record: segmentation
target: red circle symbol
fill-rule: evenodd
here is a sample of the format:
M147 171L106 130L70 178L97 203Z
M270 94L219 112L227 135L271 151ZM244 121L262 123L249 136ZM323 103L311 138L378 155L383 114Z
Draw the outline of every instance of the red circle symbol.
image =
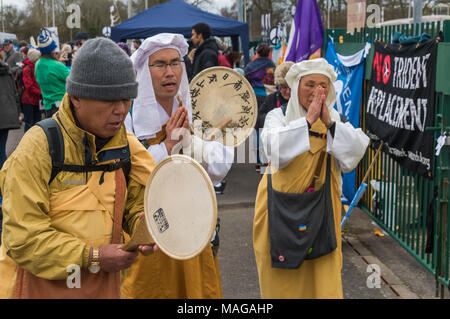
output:
M386 84L388 83L391 73L391 62L390 55L386 55L384 60L382 72L383 76L383 83Z

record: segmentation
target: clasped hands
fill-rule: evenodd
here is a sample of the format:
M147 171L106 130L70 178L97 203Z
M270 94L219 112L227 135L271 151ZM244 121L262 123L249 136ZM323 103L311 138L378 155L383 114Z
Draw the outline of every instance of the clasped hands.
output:
M319 85L313 92L313 99L308 108L307 111L306 119L311 126L320 118L328 129L332 124L330 113L326 104L326 100L325 89Z
M191 141L191 137L189 125L189 118L187 109L183 106L179 106L175 111L169 119L166 125L165 131L166 133L166 137L164 141L168 154L170 155L174 146L180 142L181 142L183 147L190 145Z

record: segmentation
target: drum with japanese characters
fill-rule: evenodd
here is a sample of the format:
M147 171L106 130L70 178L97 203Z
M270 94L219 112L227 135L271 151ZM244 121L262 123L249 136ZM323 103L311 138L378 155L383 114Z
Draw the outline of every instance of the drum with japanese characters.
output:
M190 89L192 108L192 119L193 121L191 129L194 134L205 140L214 140L228 146L237 146L244 142L252 133L257 121L257 101L252 87L245 77L233 69L218 66L206 69L195 76L190 83Z
M154 243L167 255L175 259L182 260L193 258L201 253L210 242L214 232L217 220L217 202L214 187L207 173L202 166L193 159L185 155L172 155L159 162L148 179L144 197L144 206L145 218L141 220L129 242L125 245L124 250L134 250L140 245L148 245Z

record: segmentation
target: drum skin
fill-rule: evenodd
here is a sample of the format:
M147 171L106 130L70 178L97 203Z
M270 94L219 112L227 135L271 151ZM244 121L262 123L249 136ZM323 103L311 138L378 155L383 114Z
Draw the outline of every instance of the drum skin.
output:
M183 260L192 258L201 253L210 242L217 222L217 201L213 185L208 175L202 166L190 157L183 155L173 155L158 163L147 182L144 198L144 207L146 223L150 234L160 249L166 254L174 259Z
M215 135L214 140L222 143L227 146L232 146L236 147L245 141L252 133L256 124L258 111L257 102L253 89L247 79L235 70L225 67L219 67L207 68L195 76L190 83L190 88L192 108L192 118L193 122L191 128L194 134L206 140L210 140L211 135Z

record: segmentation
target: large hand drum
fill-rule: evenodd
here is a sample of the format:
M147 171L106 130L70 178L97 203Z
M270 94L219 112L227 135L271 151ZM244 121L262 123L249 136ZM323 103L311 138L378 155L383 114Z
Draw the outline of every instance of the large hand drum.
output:
M199 136L205 140L216 140L228 146L237 146L244 142L252 132L256 124L258 108L255 94L250 84L243 75L232 69L225 67L212 67L202 71L193 78L190 83L190 87L192 108L192 117L193 123L191 128L195 135Z
M140 222L130 241L124 246L125 250L136 249L138 245L156 243L165 254L175 259L182 260L192 258L201 253L210 242L214 231L217 219L217 203L214 188L210 179L203 167L190 157L183 155L173 155L158 163L148 180L146 185L144 201L145 221Z

